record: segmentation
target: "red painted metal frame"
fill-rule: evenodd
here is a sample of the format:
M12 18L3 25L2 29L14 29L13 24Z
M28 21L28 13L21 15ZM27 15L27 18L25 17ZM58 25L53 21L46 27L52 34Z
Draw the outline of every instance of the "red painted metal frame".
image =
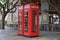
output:
M18 33L19 35L24 35L24 6L20 6L18 7ZM22 24L21 23L22 23ZM21 25L21 26L20 25Z
M26 4L24 7L24 12L27 11L28 11L28 31L26 33L24 30L24 35L27 36L39 36L39 28L40 30L39 25L39 8L37 4ZM37 13L37 20L36 18L37 22L36 27L36 32L31 31L33 30L32 27L34 27L32 22L34 21L32 15L33 17L33 14L32 10L33 10L37 11L36 15ZM24 28L25 30L25 25ZM25 20L25 17L24 18Z

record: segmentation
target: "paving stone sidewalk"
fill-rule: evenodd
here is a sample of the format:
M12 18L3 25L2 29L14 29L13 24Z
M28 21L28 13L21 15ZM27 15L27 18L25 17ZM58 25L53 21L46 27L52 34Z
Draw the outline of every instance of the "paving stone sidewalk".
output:
M38 37L32 37L32 38L21 36L17 35L17 30L0 30L0 40L60 40L60 32L50 32L40 31L40 36Z

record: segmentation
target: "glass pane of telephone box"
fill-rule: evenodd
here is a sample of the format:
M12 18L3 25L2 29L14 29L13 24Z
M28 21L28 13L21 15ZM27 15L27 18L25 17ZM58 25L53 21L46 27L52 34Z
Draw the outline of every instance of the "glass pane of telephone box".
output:
M24 23L25 28L25 32L28 32L28 11L25 11L25 16L24 14L25 18L25 25Z
M19 18L20 24L20 31L22 31L22 13L20 13L19 16L20 20Z
M35 10L31 11L33 12L33 17L32 15L33 19L33 23L32 30L34 32L38 31L36 30L37 20L37 11Z

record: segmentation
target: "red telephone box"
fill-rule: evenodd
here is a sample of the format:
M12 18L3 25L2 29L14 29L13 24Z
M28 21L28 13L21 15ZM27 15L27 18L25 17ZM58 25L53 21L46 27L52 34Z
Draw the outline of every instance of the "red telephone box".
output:
M19 35L23 35L24 33L24 7L23 6L19 6L18 9L18 33Z
M40 30L39 25L39 8L37 4L28 4L24 6L24 36L39 36L39 28Z

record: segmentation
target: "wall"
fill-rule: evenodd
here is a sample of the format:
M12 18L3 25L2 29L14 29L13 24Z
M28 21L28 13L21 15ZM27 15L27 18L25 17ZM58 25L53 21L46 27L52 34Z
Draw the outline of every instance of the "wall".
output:
M42 10L49 10L49 6L46 0L41 0L41 23L44 24L48 24L49 20L48 16L49 18L49 14Z

